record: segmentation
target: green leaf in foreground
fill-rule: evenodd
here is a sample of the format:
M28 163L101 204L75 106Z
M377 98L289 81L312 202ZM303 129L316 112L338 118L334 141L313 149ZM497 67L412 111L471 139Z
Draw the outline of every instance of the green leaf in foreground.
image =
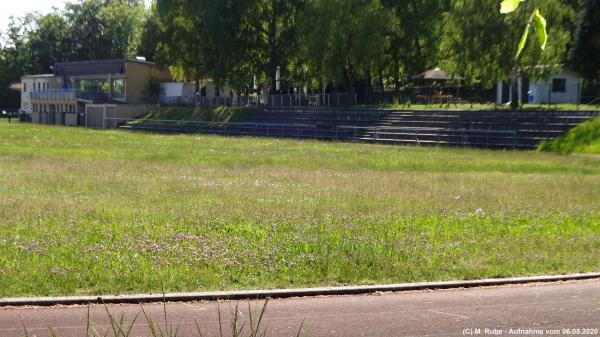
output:
M547 42L548 37L546 27L547 26L545 18L540 13L539 9L536 9L532 14L529 20L521 38L518 47L517 53L514 59L518 60L524 48L527 41L532 22L535 24L536 34L540 43L541 49L545 50Z
M517 53L515 57L515 59L518 59L524 48L527 40L531 24L531 20L527 25L521 38L519 43Z
M519 7L520 3L523 0L504 0L503 2L502 0L500 12L504 14L510 13L514 11Z
M540 45L543 50L545 50L547 42L547 38L546 21L544 17L541 14L539 10L535 11L534 19L536 31Z

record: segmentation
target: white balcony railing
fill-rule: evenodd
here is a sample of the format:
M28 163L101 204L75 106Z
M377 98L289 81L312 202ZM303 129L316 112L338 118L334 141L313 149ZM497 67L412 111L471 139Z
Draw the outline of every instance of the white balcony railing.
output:
M31 100L75 100L77 97L77 91L64 90L66 91L41 91L31 92Z
M94 101L108 101L112 98L113 99L121 99L125 97L122 93L113 93L112 96L107 93L97 92L82 91L70 90L62 90L60 91L41 91L31 92L31 100L44 101L70 101L78 99L82 99Z

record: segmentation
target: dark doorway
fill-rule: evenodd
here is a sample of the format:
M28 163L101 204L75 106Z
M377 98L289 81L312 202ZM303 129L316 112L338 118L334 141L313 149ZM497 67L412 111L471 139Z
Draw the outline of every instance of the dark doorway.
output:
M528 104L529 102L529 91L530 83L529 78L522 78L521 83L521 103L524 104Z
M508 82L503 82L502 85L502 99L501 103L504 104L509 102L510 100L510 86Z

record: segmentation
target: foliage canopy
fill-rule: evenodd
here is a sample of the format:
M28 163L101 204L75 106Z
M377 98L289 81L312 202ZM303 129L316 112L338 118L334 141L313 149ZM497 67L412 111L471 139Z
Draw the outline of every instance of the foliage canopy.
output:
M570 60L575 69L593 78L599 77L596 56L586 50L595 50L594 26L599 6L593 0L575 0L420 0L408 1L386 0L155 0L148 10L141 0L79 0L47 15L31 14L14 20L0 38L0 87L5 88L25 73L50 72L54 62L145 56L148 60L170 65L176 79L196 81L211 77L219 87L227 83L239 92L296 92L304 90L365 92L398 90L409 83L412 76L438 66L470 83L490 87L497 82L509 79L515 70L530 77L544 76L567 62L571 40L575 40Z

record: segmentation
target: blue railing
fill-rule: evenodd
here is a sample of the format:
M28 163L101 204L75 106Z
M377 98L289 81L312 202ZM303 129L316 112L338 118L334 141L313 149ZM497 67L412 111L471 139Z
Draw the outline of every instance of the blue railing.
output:
M81 99L93 101L107 101L112 98L113 99L120 99L124 98L124 94L120 93L114 93L110 96L108 93L88 92L84 91L68 90L62 90L58 91L41 91L31 92L31 100L70 100Z

